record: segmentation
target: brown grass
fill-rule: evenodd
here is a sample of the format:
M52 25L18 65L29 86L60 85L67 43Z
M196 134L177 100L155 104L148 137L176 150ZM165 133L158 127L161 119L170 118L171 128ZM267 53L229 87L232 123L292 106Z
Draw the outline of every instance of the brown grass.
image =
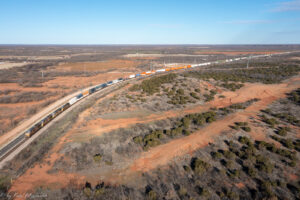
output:
M90 71L104 71L114 69L133 69L143 62L140 61L130 60L107 60L109 61L97 62L92 62L72 63L65 63L61 64L56 67L56 70L67 71L85 71L83 70Z

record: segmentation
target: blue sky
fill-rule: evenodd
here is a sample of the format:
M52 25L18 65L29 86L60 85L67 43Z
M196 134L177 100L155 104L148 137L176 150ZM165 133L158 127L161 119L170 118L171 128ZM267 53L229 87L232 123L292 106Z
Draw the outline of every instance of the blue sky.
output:
M253 0L249 1L237 0L151 0L104 0L19 0L2 0L0 4L0 44L271 44L300 43L300 0Z

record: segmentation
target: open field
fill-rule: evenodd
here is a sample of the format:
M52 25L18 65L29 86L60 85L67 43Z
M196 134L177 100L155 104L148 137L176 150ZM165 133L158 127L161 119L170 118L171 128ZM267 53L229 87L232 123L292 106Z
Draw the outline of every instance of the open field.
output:
M0 70L3 69L7 69L15 67L21 67L25 65L29 64L31 63L23 63L25 62L21 63L17 63L5 62L0 62Z
M288 55L252 60L248 69L244 60L229 64L223 63L214 66L174 72L135 81L106 95L97 95L78 106L49 128L0 171L0 189L4 192L21 194L20 199L24 199L23 193L46 194L47 198L114 199L128 198L133 199L239 199L287 198L295 200L300 193L299 149L300 132L299 99L300 71L299 52ZM240 55L258 54L287 51L287 46L208 46L197 46L142 46L56 47L31 47L43 55L44 50L51 56L60 56L58 60L53 60L22 67L0 70L0 122L2 133L0 142L4 142L18 132L24 123L29 123L56 104L58 100L85 87L149 69L178 61L192 64L195 58L214 60ZM0 55L23 56L33 56L29 47L8 49L0 48ZM62 58L62 54L71 56ZM296 45L292 50L300 48Z
M198 51L200 52L195 52L196 54L213 55L217 55L221 54L222 55L250 55L248 54L253 55L259 55L266 54L281 53L277 51Z

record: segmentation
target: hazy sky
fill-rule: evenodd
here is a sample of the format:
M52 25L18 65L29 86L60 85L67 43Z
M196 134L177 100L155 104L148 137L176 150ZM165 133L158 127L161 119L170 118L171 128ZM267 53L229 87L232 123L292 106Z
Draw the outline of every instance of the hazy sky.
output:
M259 44L300 43L300 0L221 0L136 0L76 0L2 0L0 4L0 44L7 44Z

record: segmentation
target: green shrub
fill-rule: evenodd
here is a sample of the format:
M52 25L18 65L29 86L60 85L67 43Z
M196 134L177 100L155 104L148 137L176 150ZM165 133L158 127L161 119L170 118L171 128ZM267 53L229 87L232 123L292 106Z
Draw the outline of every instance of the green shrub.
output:
M262 181L261 185L260 183L260 188L263 193L269 197L273 196L274 195L272 191L272 185L270 181Z
M263 68L257 69L242 69L223 70L203 72L203 71L188 72L186 75L200 79L206 80L211 78L217 81L221 81L226 82L230 81L235 82L261 82L267 84L277 83L286 78L295 75L300 71L300 67L297 65L286 65L286 64L279 67L275 66L264 66ZM259 65L264 65L263 63L259 63Z
M94 161L96 162L100 162L102 158L103 157L99 154L95 154L93 157Z
M246 107L242 105L244 104L240 103L236 103L238 104L233 104L229 106L231 109L245 109Z
M242 137L239 137L239 142L243 144L247 144L251 143L250 139L244 136L240 136Z
M289 166L294 167L295 167L297 163L295 162L297 161L293 160L289 163Z
M92 190L89 188L85 188L84 187L83 192L87 197L91 197L92 193Z
M164 75L157 77L153 77L149 79L142 81L143 82L139 85L136 84L129 88L131 89L128 90L133 91L141 90L145 93L149 95L151 95L160 91L160 88L162 84L168 83L172 83L175 79L178 76L175 74L166 74L168 75Z
M234 123L238 126L248 126L248 123L246 122L236 122Z
M224 157L226 157L228 159L234 159L235 158L235 154L230 151L226 150L224 151L223 152Z
M235 169L228 175L232 178L239 178L240 174L240 170Z
M191 96L194 98L199 100L200 99L195 92L191 92L190 95Z
M247 132L250 132L251 130L251 128L246 126L245 127L241 127L242 129L243 130Z
M256 141L257 145L257 149L260 150L264 149L266 146L266 142L262 141Z
M278 125L278 121L274 118L268 118L264 115L263 114L262 119L263 121L268 124L269 124L273 129L277 123Z
M295 104L300 105L300 88L298 88L298 89L294 91L289 94L288 93L288 98L295 103Z
M224 166L229 169L233 167L233 162L231 160L227 160L224 162Z
M184 129L183 134L187 136L191 134L189 130L185 130Z
M158 199L157 194L155 191L151 190L147 193L147 199L151 200L155 200Z
M200 196L208 197L210 194L208 190L204 188L200 187L199 187L198 191L200 192L198 192Z
M102 188L96 189L94 195L96 197L98 197L102 195L103 193L104 195L105 189L103 186Z
M234 91L238 89L239 89L244 86L243 84L229 83L226 82L226 83L221 84L221 86L232 91Z
M286 136L288 131L291 130L287 127L279 127L276 133L281 136Z
M137 144L142 144L143 143L143 139L142 136L137 136L133 138L133 141Z
M228 197L228 199L232 200L235 199L239 199L239 195L231 190L229 190L226 188L224 193L226 193L224 195Z
M184 197L187 193L187 189L183 187L180 187L179 191L178 189L178 193L180 197Z
M293 149L294 147L293 143L291 139L282 139L281 142L284 146L290 149Z
M186 116L182 119L182 123L185 129L188 129L190 125L191 121L191 119Z
M247 167L247 169L246 170L248 175L253 178L255 177L257 173L255 169L252 167Z
M207 171L210 166L209 164L203 161L198 158L194 158L193 160L192 158L191 167L196 174L201 175L206 171Z
M220 159L222 156L223 155L219 152L212 152L211 154L214 159Z
M264 160L261 160L256 163L257 165L257 167L258 169L267 173L271 173L274 167L273 164L272 165L266 157Z

